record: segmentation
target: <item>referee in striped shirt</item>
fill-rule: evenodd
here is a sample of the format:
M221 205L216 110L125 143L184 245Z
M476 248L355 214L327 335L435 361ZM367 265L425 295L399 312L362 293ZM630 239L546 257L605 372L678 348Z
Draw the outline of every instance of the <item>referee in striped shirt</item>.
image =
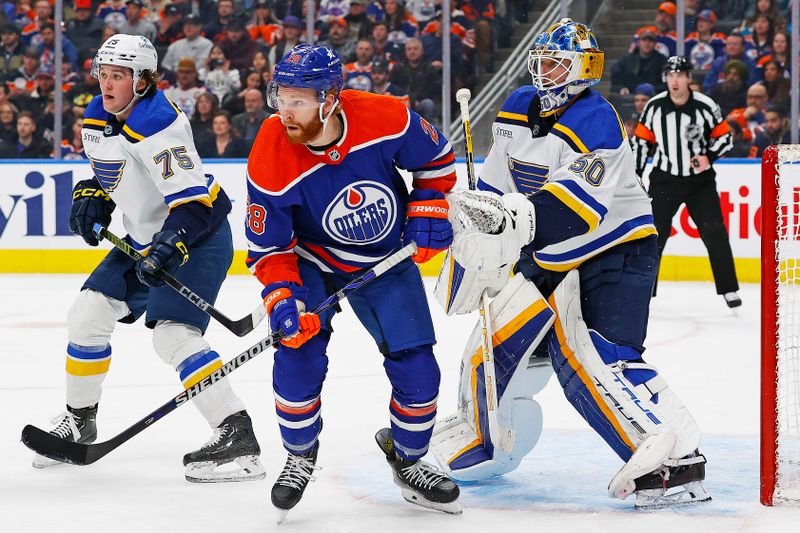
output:
M707 96L689 89L691 81L691 65L686 57L674 56L669 58L663 70L667 90L650 99L640 117L633 141L637 173L640 177L645 168L648 156L653 152L653 167L649 176L654 222L658 232L659 255L663 251L670 233L672 220L681 205L685 203L691 217L697 226L701 238L708 251L717 291L731 308L742 305L727 231L724 225L712 162L733 147L733 138L727 123L723 118L719 106Z

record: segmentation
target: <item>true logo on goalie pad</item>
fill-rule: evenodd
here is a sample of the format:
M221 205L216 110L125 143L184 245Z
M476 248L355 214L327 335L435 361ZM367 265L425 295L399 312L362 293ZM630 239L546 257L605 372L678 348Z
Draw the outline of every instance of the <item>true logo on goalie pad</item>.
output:
M387 187L379 183L365 180L354 183L339 192L325 210L322 222L323 227L328 235L335 240L342 243L368 244L379 241L391 230L397 218L398 209L395 197Z

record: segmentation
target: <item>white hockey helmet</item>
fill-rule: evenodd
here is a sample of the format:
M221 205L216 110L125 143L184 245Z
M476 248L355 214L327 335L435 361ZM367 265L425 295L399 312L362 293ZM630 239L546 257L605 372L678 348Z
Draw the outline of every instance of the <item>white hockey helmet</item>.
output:
M92 63L90 74L99 80L99 70L101 65L111 65L129 68L132 70L134 98L141 98L149 87L140 93L135 90L144 72L148 71L153 73L157 73L158 57L156 51L150 40L143 36L116 34L108 39L99 49Z

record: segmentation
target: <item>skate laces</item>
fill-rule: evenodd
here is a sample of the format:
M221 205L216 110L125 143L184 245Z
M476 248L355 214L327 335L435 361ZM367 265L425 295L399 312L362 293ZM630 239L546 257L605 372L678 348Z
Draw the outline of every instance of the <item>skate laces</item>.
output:
M277 484L300 490L302 490L306 483L310 481L315 481L316 479L313 475L313 470L321 470L322 468L316 465L307 457L293 454L289 454L287 462L276 483Z
M211 438L205 443L201 449L205 449L217 445L228 432L229 430L229 424L225 424L219 427L214 428Z
M51 419L51 423L57 425L50 433L58 436L63 439L67 439L71 434L76 442L77 442L80 437L80 431L77 424L76 416L73 413L66 411Z
M409 482L428 490L432 488L441 481L446 480L446 476L436 468L429 464L420 460L409 466L401 468L400 470Z

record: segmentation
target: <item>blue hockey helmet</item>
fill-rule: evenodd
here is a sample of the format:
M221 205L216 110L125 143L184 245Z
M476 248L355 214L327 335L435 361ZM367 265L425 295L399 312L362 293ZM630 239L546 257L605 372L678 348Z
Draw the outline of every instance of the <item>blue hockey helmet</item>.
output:
M589 27L568 18L563 18L538 35L529 53L528 69L532 76L532 82L540 99L542 116L551 115L567 104L572 96L599 82L602 76L604 55L600 49L595 36Z
M277 110L277 92L279 87L307 88L316 90L319 94L320 102L324 101L327 94L333 89L337 100L343 85L343 76L341 59L335 51L324 46L304 43L296 46L285 55L275 67L273 80L269 84L267 93L268 104Z

